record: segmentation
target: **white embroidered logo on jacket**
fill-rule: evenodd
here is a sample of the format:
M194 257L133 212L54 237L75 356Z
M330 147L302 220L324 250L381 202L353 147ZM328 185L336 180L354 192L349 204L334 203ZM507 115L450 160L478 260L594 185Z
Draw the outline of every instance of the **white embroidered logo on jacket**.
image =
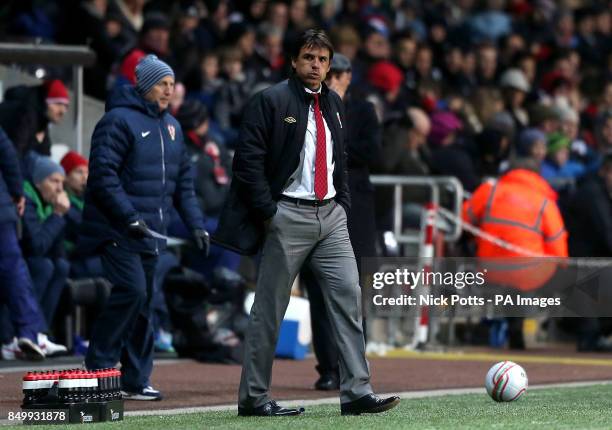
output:
M176 131L174 126L172 125L168 125L168 131L173 142L175 139L175 135Z

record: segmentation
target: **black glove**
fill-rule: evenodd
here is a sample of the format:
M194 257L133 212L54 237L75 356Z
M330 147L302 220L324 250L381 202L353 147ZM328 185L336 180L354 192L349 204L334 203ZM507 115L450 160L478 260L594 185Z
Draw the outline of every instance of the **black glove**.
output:
M136 239L149 238L153 237L148 228L144 220L140 219L128 225L128 233L131 237Z
M210 237L209 233L205 230L201 229L197 229L193 231L193 235L195 239L197 247L204 252L206 257L209 255L210 245Z

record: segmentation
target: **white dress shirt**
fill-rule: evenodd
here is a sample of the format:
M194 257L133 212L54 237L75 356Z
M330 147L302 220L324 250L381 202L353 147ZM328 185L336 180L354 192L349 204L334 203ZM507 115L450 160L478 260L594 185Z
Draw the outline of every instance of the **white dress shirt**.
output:
M314 188L316 152L316 124L313 99L309 106L308 123L303 146L300 155L300 163L297 169L291 176L289 186L283 191L283 195L294 198L312 200L316 200ZM333 157L333 142L330 130L327 125L325 118L323 116L323 122L325 127L326 147L327 181L327 193L324 199L329 199L335 197L336 193L333 183L334 164ZM312 91L305 87L305 91L309 93L321 93L321 86L318 91Z

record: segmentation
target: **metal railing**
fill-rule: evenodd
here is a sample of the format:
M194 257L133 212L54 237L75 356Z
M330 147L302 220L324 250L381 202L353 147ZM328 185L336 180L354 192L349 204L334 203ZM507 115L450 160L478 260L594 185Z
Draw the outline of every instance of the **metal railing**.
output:
M83 67L95 65L96 57L95 52L86 46L52 45L38 44L0 43L0 63L7 64L33 64L63 66L70 66L73 70L73 83L72 88L74 95L74 101L70 104L74 104L75 110L74 121L76 149L79 153L83 153Z
M404 187L427 187L430 191L430 200L437 208L440 204L440 197L442 189L453 192L453 201L452 210L459 218L461 214L464 190L462 184L457 178L449 176L406 176L384 175L371 175L370 179L373 185L378 186L391 186L394 188L393 197L393 232L396 238L399 243L416 243L419 239L413 236L404 234L403 223L403 196L402 194ZM444 240L447 242L454 242L458 240L462 233L461 225L453 224L450 232L446 234Z

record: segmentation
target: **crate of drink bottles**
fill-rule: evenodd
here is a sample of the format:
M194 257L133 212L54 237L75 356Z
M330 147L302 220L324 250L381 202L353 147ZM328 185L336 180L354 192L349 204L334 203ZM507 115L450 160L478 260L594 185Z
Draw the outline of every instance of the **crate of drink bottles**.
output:
M23 391L22 417L24 424L56 424L101 422L110 421L118 421L123 419L124 407L121 392L121 372L114 368L89 371L81 369L38 371L27 372L24 376L22 385Z

